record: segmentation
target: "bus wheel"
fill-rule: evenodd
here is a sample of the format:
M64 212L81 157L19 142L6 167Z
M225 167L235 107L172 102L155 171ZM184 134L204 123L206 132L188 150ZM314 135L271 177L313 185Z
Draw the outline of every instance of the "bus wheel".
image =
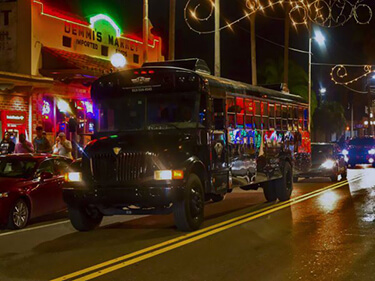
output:
M202 183L197 175L191 174L188 179L185 189L184 199L174 204L174 208L173 210L175 223L178 229L182 231L193 231L198 229L202 223L204 218L204 195Z
M99 226L102 220L103 216L101 213L93 211L94 212L88 212L90 211L85 208L79 207L74 207L68 206L68 215L71 222L71 223L75 229L82 232L83 231L89 231L94 229Z
M283 174L283 178L277 181L276 187L276 191L277 197L280 201L285 201L289 200L292 192L293 186L293 174L291 166L288 162L286 162L284 168Z
M277 200L276 187L277 181L271 181L267 183L263 186L263 192L265 197L268 203L269 202L273 202Z

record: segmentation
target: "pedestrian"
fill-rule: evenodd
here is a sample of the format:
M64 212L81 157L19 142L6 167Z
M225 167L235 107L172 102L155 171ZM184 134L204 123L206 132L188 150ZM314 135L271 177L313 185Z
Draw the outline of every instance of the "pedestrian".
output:
M25 134L21 133L19 137L19 142L16 144L15 149L15 153L34 153L34 148L32 143L26 140L26 138Z
M50 153L52 152L52 148L50 143L46 137L46 135L43 135L43 128L40 126L39 125L36 129L36 133L37 135L34 139L33 143L34 147L36 153Z
M55 154L66 157L72 159L73 159L72 154L72 144L68 139L67 141L65 133L61 132L56 139L56 142L54 146L53 147L53 154Z
M5 131L3 139L0 144L0 154L2 155L11 154L14 152L15 148L15 144L11 139L10 133Z

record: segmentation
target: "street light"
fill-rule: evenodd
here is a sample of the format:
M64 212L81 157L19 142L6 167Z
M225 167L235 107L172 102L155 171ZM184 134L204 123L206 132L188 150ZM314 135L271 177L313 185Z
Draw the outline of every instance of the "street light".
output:
M324 88L320 88L320 90L319 90L322 95L324 95L326 92L327 91L326 88L322 87Z
M312 99L311 94L312 96L311 89L312 83L311 79L312 53L311 48L312 50L312 41L313 39L317 41L319 45L319 46L323 46L325 43L325 38L323 34L318 29L315 33L315 37L312 37L312 33L311 24L310 22L309 35L309 62L308 71L308 95L309 111L309 115L308 130L311 134L311 128L312 108Z
M124 55L120 53L116 53L112 55L111 60L111 64L116 68L123 68L126 64L126 59Z

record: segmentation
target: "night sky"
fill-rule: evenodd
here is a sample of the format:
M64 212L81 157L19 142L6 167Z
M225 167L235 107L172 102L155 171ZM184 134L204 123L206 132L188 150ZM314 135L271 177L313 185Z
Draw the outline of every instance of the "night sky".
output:
M313 62L333 64L375 64L375 15L369 25L358 25L353 18L342 27L332 28L319 28L326 38L326 48L321 49L317 44L313 42ZM125 34L135 34L142 36L142 0L74 0L58 1L48 0L49 5L87 18L98 13L106 13L122 26ZM250 21L246 19L233 27L233 31L229 29L222 31L222 76L229 78L251 83L250 48ZM187 0L177 0L176 19L176 58L198 57L204 59L212 70L214 61L213 35L199 35L189 30L184 20L184 8ZM273 12L268 10L265 15L258 13L256 22L257 42L257 57L258 69L269 59L277 60L283 57L283 48L268 42L258 37L263 37L283 46L284 26L284 11L278 8ZM319 87L327 88L326 99L340 101L347 108L349 90L341 86L335 86L330 77L331 66L313 66L312 71L314 90L318 93ZM161 36L164 40L163 53L167 58L168 50L168 24L169 0L149 0L150 8L150 18L154 28L154 33ZM222 12L222 22L234 20L243 15L245 7L244 0L221 0ZM296 29L291 28L290 47L308 51L308 32L305 26L300 26ZM361 119L364 110L365 96L360 94L354 94L356 109L355 119ZM290 51L290 59L299 64L307 71L308 65L308 55ZM204 30L213 30L213 20L195 26ZM375 14L375 0L363 1L372 6ZM360 83L354 86L359 90L363 90L364 85ZM196 3L205 1L195 0ZM260 76L259 79L258 83L262 83ZM357 68L357 73L361 72Z

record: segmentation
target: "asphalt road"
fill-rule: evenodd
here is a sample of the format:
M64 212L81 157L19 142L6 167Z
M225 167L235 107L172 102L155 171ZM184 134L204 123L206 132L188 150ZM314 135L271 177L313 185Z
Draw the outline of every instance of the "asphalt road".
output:
M228 195L223 202L207 204L205 212L206 220L201 230L190 234L180 232L175 229L172 216L118 217L106 218L100 229L87 233L77 233L71 226L64 213L33 222L28 228L20 231L0 231L0 280L77 280L222 280L375 280L375 168L358 168L348 172L348 180L334 184L325 179L303 180L294 185L293 200L283 203L266 203L261 190L254 192L238 191Z

